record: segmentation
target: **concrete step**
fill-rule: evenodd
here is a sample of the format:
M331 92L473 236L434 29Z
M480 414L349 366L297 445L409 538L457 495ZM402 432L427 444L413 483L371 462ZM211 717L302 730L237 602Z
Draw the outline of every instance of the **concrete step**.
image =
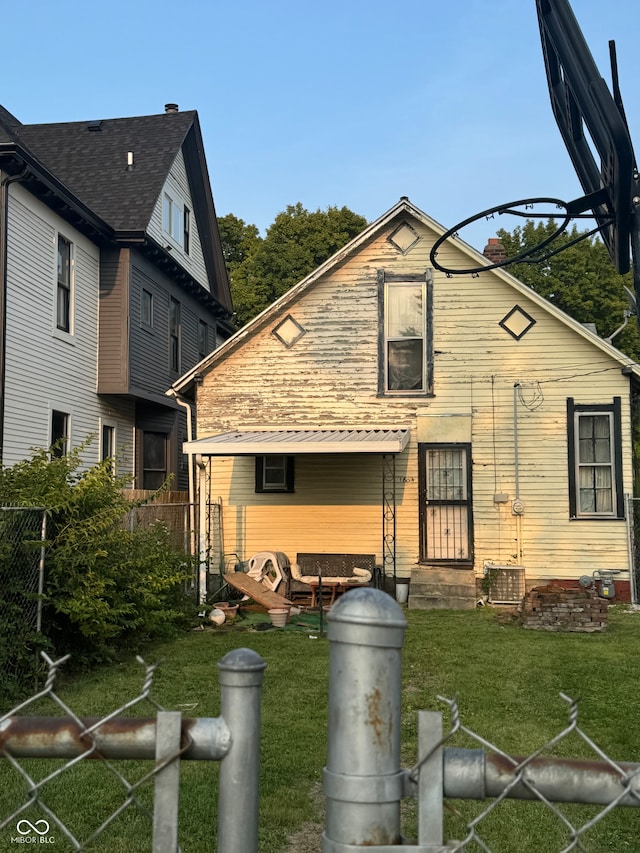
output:
M440 568L432 570L422 569L412 572L409 594L408 607L412 609L473 609L477 606L478 596L473 570L444 569Z

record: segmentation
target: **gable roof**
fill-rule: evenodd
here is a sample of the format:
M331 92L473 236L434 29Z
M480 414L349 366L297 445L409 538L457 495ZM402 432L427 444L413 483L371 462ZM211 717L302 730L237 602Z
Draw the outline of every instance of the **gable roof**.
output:
M59 178L72 193L80 199L116 231L143 231L148 224L165 180L174 160L198 115L193 111L139 117L63 123L22 125L15 132L16 139L24 143L45 167ZM134 154L134 169L127 170L127 152Z
M183 152L209 280L215 287L215 297L227 310L232 311L229 283L221 247L199 120L196 111L172 111L146 116L48 124L23 124L0 106L0 155L13 156L29 164L31 173L46 181L55 192L66 193L78 203L79 212L89 211L94 220L93 226L106 237L118 241L142 241L166 179L179 152ZM133 168L127 168L129 151L133 156Z
M374 239L394 222L408 216L413 217L440 236L446 233L446 229L410 202L407 197L402 197L397 203L336 253L249 322L217 349L175 382L167 393L172 395L186 393L190 390L197 377L211 369L259 331L314 286L321 277L337 269L350 259L365 245ZM490 271L492 275L497 275L517 292L523 295L629 369L636 377L640 378L640 365L603 339L503 269L498 268ZM475 263L487 263L482 254L459 238L451 238L459 249L469 255Z

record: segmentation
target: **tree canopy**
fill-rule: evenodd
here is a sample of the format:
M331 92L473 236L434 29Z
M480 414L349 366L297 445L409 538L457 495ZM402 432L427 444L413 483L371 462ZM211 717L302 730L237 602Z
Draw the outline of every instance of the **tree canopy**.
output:
M249 225L231 213L218 219L225 259L228 267L235 310L240 325L245 324L341 248L367 225L366 219L345 207L340 208L331 206L325 210L309 211L298 203L279 213L263 239L255 225Z
M519 263L507 268L510 273L556 305L581 323L594 323L600 336L607 339L624 323L624 312L630 307L624 285L633 291L632 273L622 276L617 273L601 240L591 237L586 238L541 263ZM557 229L557 223L551 219L546 222L535 223L530 220L512 231L498 230L497 235L504 246L508 257L535 246ZM613 339L613 344L635 360L640 360L640 337L636 318L632 317L623 331ZM547 251L568 244L582 233L575 227L565 233L547 247Z

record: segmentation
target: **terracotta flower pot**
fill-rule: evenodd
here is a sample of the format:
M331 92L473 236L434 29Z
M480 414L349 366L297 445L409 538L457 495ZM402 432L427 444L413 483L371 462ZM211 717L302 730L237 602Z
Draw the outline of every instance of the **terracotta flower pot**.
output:
M224 612L227 621L232 621L236 617L238 610L238 604L229 602L220 602L215 606Z

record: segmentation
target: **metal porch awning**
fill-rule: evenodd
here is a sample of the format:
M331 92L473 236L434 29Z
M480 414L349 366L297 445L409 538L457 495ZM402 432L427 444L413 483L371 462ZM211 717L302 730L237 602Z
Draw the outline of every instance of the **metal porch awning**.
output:
M373 429L350 428L344 429L272 429L245 431L230 431L184 443L183 451L204 456L269 455L331 454L346 453L396 454L404 450L409 441L410 431L408 427Z

